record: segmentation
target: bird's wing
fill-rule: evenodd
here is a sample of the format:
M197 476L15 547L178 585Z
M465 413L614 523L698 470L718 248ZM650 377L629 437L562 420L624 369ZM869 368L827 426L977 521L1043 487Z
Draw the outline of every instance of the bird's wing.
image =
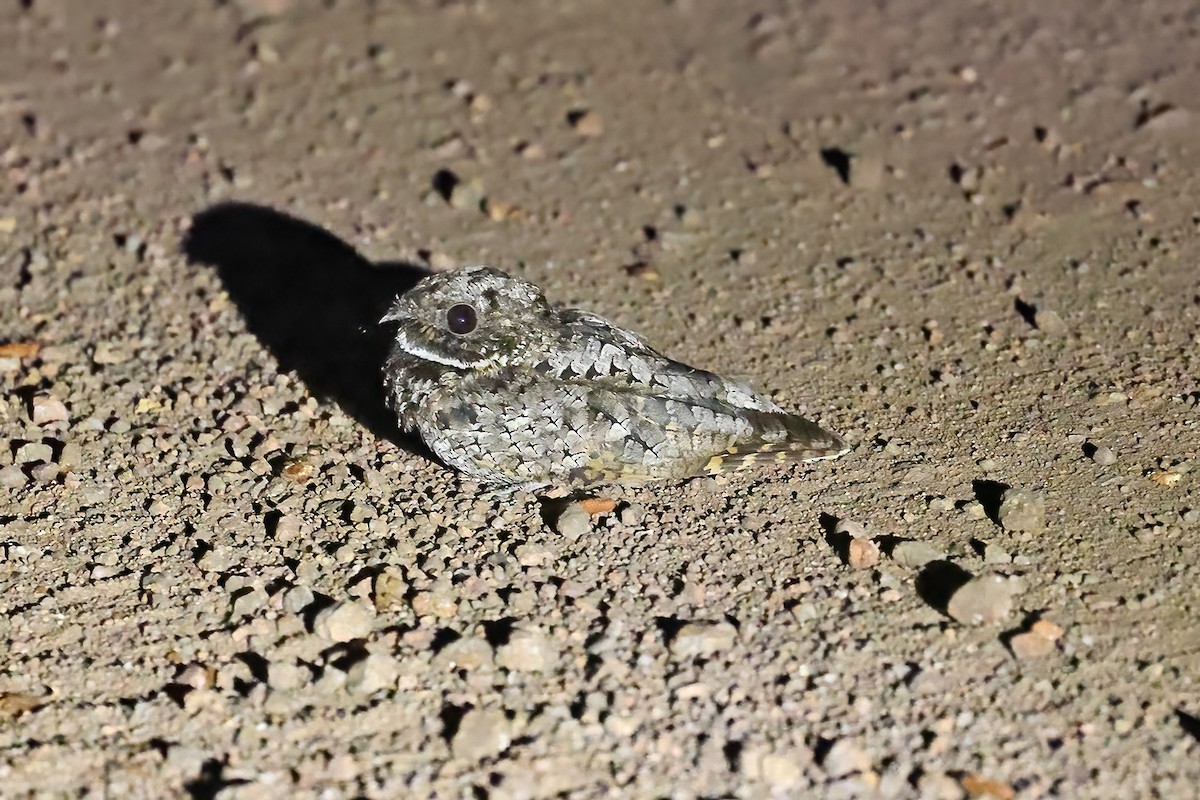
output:
M781 411L778 406L746 385L691 366L663 355L638 334L614 325L600 316L576 309L559 310L563 341L548 358L547 368L553 378L569 381L589 381L602 388L722 408L729 407L769 412Z
M846 451L843 440L803 417L788 413L746 385L665 357L638 335L618 327L593 314L572 310L563 313L564 329L570 339L555 364L558 380L588 387L588 405L628 428L636 447L652 437L665 437L665 443L648 442L674 451L668 459L700 457L698 472L717 473L768 461L805 461L836 457Z

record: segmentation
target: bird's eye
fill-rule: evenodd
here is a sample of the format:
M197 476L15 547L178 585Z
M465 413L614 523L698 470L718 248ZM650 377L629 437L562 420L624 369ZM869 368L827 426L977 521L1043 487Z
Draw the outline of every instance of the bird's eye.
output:
M467 304L457 304L449 309L447 313L447 326L450 331L459 335L464 335L473 331L477 323L477 316L473 307Z

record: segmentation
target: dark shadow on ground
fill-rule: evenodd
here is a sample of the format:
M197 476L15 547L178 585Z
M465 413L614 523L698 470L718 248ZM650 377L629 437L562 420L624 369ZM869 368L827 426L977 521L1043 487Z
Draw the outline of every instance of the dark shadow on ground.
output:
M973 482L973 488L977 501L983 506L986 516L992 521L998 525L1000 524L998 512L1005 492L1011 487L1007 484L995 481L976 478Z
M1200 718L1188 713L1181 708L1176 709L1176 717L1183 731L1194 739L1200 741Z
M370 263L348 244L322 228L267 207L241 203L221 203L196 215L182 248L190 262L213 266L245 319L249 330L271 351L283 370L294 371L316 397L332 400L375 435L386 438L409 450L429 455L418 439L401 433L385 403L380 371L389 346L387 331L377 323L393 300L429 272L416 265L398 262Z
M916 592L930 606L941 613L946 614L949 601L955 592L971 579L971 574L957 565L947 560L936 560L925 565L916 577Z

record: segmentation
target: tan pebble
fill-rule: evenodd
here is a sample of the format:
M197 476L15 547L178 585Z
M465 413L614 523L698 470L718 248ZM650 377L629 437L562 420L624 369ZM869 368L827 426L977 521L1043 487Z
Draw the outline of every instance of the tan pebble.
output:
M122 363L128 360L129 356L121 346L108 342L102 342L96 346L91 360L98 365L113 365Z
M1034 319L1034 323L1039 330L1050 336L1061 336L1066 334L1069 330L1067 325L1060 315L1055 311L1047 309L1039 309L1036 313Z
M443 272L450 271L458 267L458 263L454 258L444 252L436 251L429 256L429 267L436 272Z
M27 712L35 710L45 704L45 699L34 695L21 692L0 692L0 719L8 717L15 717Z
M493 652L491 647L485 639L472 636L467 636L449 643L437 653L434 662L442 666L470 670L492 665L493 660Z
M777 789L789 789L803 784L805 761L792 753L785 751L780 753L769 753L763 756L759 764L759 769L762 779Z
M302 530L302 521L299 516L288 514L280 517L276 522L274 533L274 537L278 540L283 541L288 541L294 539L299 536Z
M393 607L403 600L408 593L410 587L398 567L388 567L374 579L373 592L373 599L375 607L382 611Z
M857 569L869 568L877 564L880 558L880 549L872 540L863 538L852 538L849 544L848 551L848 562L851 567Z
M37 357L41 349L41 345L38 342L26 341L24 342L12 342L0 344L0 358L15 358L20 359Z
M351 667L348 673L345 686L350 693L365 696L381 690L392 688L395 684L399 674L399 668L395 659L389 655L376 653L368 656Z
M414 612L419 616L433 616L441 618L452 617L457 613L458 605L448 592L439 590L434 590L418 593L414 596L411 604Z
M1166 487L1172 487L1179 483L1182 477L1180 473L1168 470L1157 470L1149 474L1149 479L1154 482Z
M589 497L579 501L578 505L582 507L590 516L595 516L610 513L616 508L617 503L615 499L603 497Z
M871 768L871 759L854 741L847 739L841 739L834 743L829 749L821 763L822 767L830 777L838 778L857 773L865 773Z
M648 263L643 261L639 261L624 267L625 273L631 277L649 281L653 281L657 280L661 277L659 272L652 266Z
M286 460L280 471L280 476L297 483L305 483L313 477L314 469L306 460L299 458L295 458Z
M463 716L451 744L451 750L456 758L473 761L497 755L508 749L512 738L511 725L503 711L496 709L472 709Z
M342 602L329 607L317 614L313 624L313 630L317 635L335 642L343 643L367 637L373 629L374 615L367 607L354 602Z
M593 138L603 135L604 131L604 123L602 118L597 112L590 111L576 112L570 115L570 121L575 132L582 137Z
M961 778L961 784L971 798L987 798L991 800L1011 800L1015 795L1014 790L1008 785L999 781L975 774L971 774Z
M983 575L971 579L955 591L947 605L947 612L950 617L963 624L992 624L1002 621L1011 613L1015 588L1013 583L998 575Z
M508 642L497 650L495 661L497 665L508 670L522 672L542 672L551 669L558 660L558 653L552 642L539 632L531 630L519 631L513 633Z
M450 189L448 200L449 205L457 210L468 211L478 211L483 209L486 197L482 181L476 177L456 184Z
M487 212L490 219L497 222L504 221L510 219L517 219L523 216L524 212L519 207L509 203L490 200L486 202Z
M176 678L175 683L198 690L210 688L215 684L216 674L216 669L197 663L192 663L183 669Z
M519 146L517 151L520 156L527 160L538 160L545 157L546 152L544 147L540 144L536 143L524 143Z
M729 622L716 622L700 621L684 624L671 640L670 647L671 654L677 658L689 658L699 656L708 656L718 652L730 649L736 643L737 629Z
M1039 619L1031 625L1030 631L1051 641L1056 641L1062 637L1065 632L1062 627L1048 620L1043 619Z
M1025 659L1043 656L1054 650L1054 645L1053 641L1031 631L1017 634L1010 639L1009 645L1013 653L1019 658Z

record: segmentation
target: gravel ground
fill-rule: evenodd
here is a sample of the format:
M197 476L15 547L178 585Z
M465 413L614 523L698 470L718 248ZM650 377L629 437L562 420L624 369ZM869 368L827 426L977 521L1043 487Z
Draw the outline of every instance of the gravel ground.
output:
M204 798L479 797L1190 798L1200 785L1198 425L1200 14L1192 0L932 3L513 0L377 3L342 0L22 0L0 9L0 420L0 795ZM586 506L490 492L433 464L387 417L378 378L380 308L422 273L487 262L637 330L677 358L747 379L849 439L854 451L835 462L603 494Z

